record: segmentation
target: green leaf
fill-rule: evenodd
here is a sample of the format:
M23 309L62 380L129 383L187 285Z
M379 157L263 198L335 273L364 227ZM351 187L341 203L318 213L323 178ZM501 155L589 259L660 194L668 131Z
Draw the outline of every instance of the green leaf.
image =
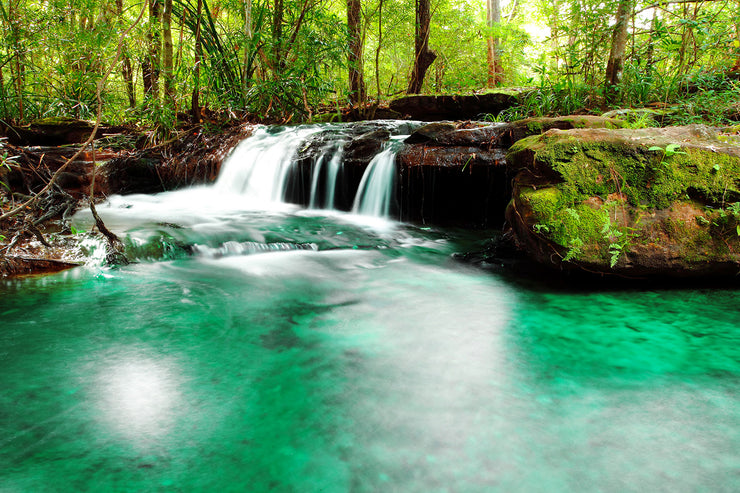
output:
M666 151L661 147L657 146L651 146L651 147L647 149L650 151L658 151L662 152Z
M665 149L666 152L669 153L675 153L680 147L680 145L676 144L668 144Z

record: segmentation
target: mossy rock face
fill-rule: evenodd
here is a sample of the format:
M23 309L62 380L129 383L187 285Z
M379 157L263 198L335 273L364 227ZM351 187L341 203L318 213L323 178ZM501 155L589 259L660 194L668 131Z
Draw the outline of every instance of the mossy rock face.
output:
M564 268L579 268L599 273L612 273L627 276L666 276L671 277L736 275L740 270L740 144L731 136L703 126L640 130L578 129L565 131L553 130L517 141L507 156L508 171L514 177L513 196L507 211L507 219L520 246L541 263Z

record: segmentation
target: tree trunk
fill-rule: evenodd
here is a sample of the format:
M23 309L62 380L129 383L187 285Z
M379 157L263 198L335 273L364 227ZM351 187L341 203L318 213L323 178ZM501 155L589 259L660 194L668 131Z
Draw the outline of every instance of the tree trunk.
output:
M199 101L200 81L200 68L202 61L201 19L202 13L202 0L198 0L197 5L197 15L195 39L195 56L194 79L194 85L191 102L191 118L194 123L200 123L200 105Z
M251 47L253 33L252 30L252 10L253 4L252 0L243 0L243 5L244 25L243 29L244 39L243 55L242 78L242 88L244 101L246 102L246 95L248 90L250 73L248 73L249 70Z
M164 0L164 6L162 18L163 36L163 57L164 87L164 103L174 110L175 107L175 93L173 73L173 47L171 26L172 10L172 0Z
M8 48L13 50L13 58L10 67L11 83L13 87L17 101L19 122L25 120L25 112L23 96L24 88L24 63L23 65L24 51L22 45L19 26L20 16L16 9L19 7L18 2L14 5L13 1L9 0L6 15L6 20L9 30Z
M499 85L503 79L503 74L500 57L500 39L493 31L499 27L501 20L501 13L500 0L487 0L487 26L489 30L487 38L487 55L488 73L487 86L491 88Z
M406 94L417 94L421 92L425 76L428 69L437 57L436 53L429 49L428 42L429 40L431 16L430 11L430 0L415 0L416 21L415 24L415 56L413 69Z
M382 44L383 38L382 22L383 18L383 0L379 0L378 11L378 42L375 54L375 77L376 81L377 101L377 105L380 101L381 95L379 63Z
M136 106L136 101L134 84L133 69L130 58L127 51L127 45L125 40L121 40L121 58L122 60L121 73L126 89L130 107L133 108ZM116 12L119 23L123 24L123 0L116 0Z
M617 93L617 89L620 83L623 70L625 52L627 43L629 22L633 8L633 0L620 0L616 18L616 23L613 29L611 47L607 64L604 88L605 98L609 101L613 100Z
M363 51L361 17L361 0L347 0L347 20L349 35L349 47L348 60L350 101L353 105L364 102L366 98L366 92L363 74Z
M560 6L560 0L553 0L551 3L553 9L552 14L548 19L550 31L550 43L553 54L550 60L550 71L553 75L557 73L560 63L560 20L559 16Z
M653 69L653 61L655 45L657 41L657 35L656 30L658 9L654 7L651 23L650 33L648 45L646 53L645 62L645 71L646 75L651 76Z
M158 84L160 67L160 46L161 42L160 37L160 0L149 0L149 29L147 34L148 50L147 56L142 63L142 75L144 86L145 97L153 102L158 100L159 92L159 88Z
M274 71L276 75L282 72L283 62L282 51L281 47L282 43L283 9L284 9L283 0L274 0L272 37L273 39L273 57Z

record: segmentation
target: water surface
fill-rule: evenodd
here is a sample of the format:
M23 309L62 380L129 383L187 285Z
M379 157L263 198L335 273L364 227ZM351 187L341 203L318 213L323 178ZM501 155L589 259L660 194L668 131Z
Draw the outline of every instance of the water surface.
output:
M564 289L465 266L452 260L452 253L477 250L492 233L439 230L399 224L384 219L321 210L317 191L308 212L280 201L295 152L318 128L267 129L237 148L216 185L150 196L113 197L98 209L107 225L122 236L135 263L114 270L95 264L51 276L0 282L0 492L93 491L416 492L737 491L740 484L740 368L739 291L732 289L632 290ZM326 144L315 166L310 190L319 190L319 166L328 167L323 204L331 205L345 138ZM394 191L367 185L374 207L354 209L385 215ZM377 182L392 185L393 161L388 155ZM84 212L75 219L80 230L93 224Z
M734 290L563 292L455 264L449 254L475 246L458 234L395 224L379 230L341 216L276 211L260 214L246 212L218 225L164 225L142 219L127 225L130 244L145 260L117 270L91 266L47 277L3 282L0 286L0 388L0 491L472 491L734 491L740 479L740 433L738 293ZM115 224L115 205L103 213Z

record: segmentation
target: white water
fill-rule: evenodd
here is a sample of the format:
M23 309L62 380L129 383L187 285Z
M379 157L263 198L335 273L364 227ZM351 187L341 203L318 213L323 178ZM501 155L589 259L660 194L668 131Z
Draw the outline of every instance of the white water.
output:
M246 195L251 200L269 202L281 202L283 198L285 182L294 157L300 147L309 136L322 130L320 126L300 126L286 128L276 133L270 133L268 127L258 127L250 137L239 143L232 153L224 162L215 186L218 191Z
M318 160L312 171L312 181L310 201L309 207L313 209L321 208L326 209L333 209L337 178L340 167L342 162L345 140L340 139L324 149L322 154ZM323 203L319 205L319 179L325 162L327 167L325 182L326 191Z
M395 159L399 147L392 141L385 149L375 156L369 164L360 183L353 207L352 212L357 214L388 218L390 211L390 206L393 195L395 180ZM397 141L407 136L392 139Z
M352 215L334 209L338 184L337 180L343 165L345 147L352 141L343 125L311 125L307 126L276 128L258 126L250 137L239 143L223 163L220 174L215 184L151 195L112 196L97 208L108 226L118 231L127 231L129 238L138 242L147 241L160 225L172 224L189 229L207 237L216 234L226 237L232 232L245 236L239 241L267 242L261 233L254 231L253 223L256 217L281 217L286 214L309 216L314 215L333 216L337 221L363 225L377 232L393 228L393 221L389 220L389 209L394 191L395 153L405 135L393 136L384 150L374 157L366 169L354 201ZM297 156L310 144L313 137L327 140L316 158L309 178L311 187L307 210L299 211L299 206L284 201L287 183ZM241 250L252 251L252 245L246 243L241 245L229 245L225 251L198 252L215 255L229 255ZM76 217L84 224L91 222L88 212L82 211ZM327 135L316 136L321 131ZM399 128L389 125L389 129Z
M243 195L252 203L279 203L283 201L286 183L296 155L312 136L328 127L316 125L289 127L270 132L267 127L258 127L253 135L241 142L223 164L221 173L215 185L216 192ZM372 159L364 173L356 194L352 210L356 214L384 218L388 218L395 185L395 158L400 142L408 135L400 135L392 138L381 152ZM337 179L344 155L344 148L348 141L345 136L340 135L324 146L312 170L309 209L334 209ZM320 200L320 182L324 175L324 198Z

